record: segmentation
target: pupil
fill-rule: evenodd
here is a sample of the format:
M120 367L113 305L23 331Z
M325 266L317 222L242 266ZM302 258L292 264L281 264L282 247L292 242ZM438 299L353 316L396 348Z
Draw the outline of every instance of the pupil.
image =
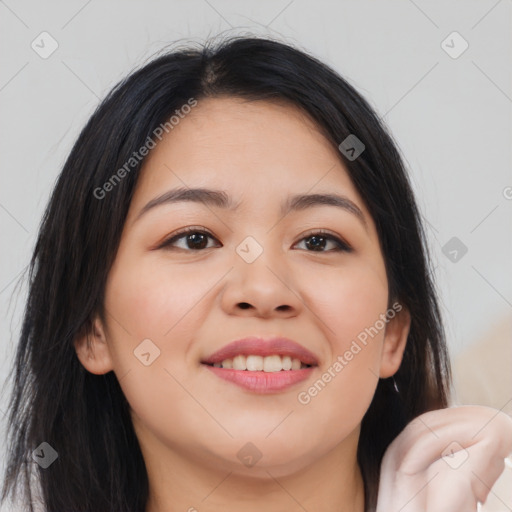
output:
M311 246L315 250L324 248L324 244L317 242L321 239L324 243L326 241L325 237L312 236L307 239L311 242L307 242L308 248ZM312 244L311 241L315 241Z
M188 241L191 242L194 247L192 248L204 248L205 245L204 242L206 238L203 234L197 233L188 236Z

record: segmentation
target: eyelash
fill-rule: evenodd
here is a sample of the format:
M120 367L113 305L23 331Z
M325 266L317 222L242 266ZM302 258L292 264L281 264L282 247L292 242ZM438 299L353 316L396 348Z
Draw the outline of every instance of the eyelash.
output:
M317 251L323 253L334 252L352 252L353 250L348 244L338 237L333 235L330 232L320 229L308 234L299 240L299 242L315 236L319 236L333 242L337 245L337 249ZM173 243L189 234L204 234L216 240L216 238L208 231L203 228L202 227L191 227L185 228L174 234L162 243L158 248L159 249L174 250L171 246ZM212 247L208 247L201 249L188 249L179 248L179 249L190 252L200 252L208 249ZM316 251L310 251L306 250L306 252L318 252Z

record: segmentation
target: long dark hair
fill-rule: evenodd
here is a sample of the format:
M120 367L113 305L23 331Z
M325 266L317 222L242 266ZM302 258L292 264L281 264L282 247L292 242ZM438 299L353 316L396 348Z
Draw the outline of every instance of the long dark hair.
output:
M303 51L277 41L255 37L234 37L217 42L178 48L157 57L119 83L100 104L80 134L60 174L43 217L28 273L29 289L12 378L13 389L9 407L9 454L2 494L3 502L20 487L26 509L33 511L34 483L30 478L35 468L46 512L143 512L148 498L148 481L144 461L130 418L129 407L114 372L96 376L86 371L77 358L73 342L81 335L91 332L93 315L106 319L103 300L107 275L114 260L143 159L131 168L104 199L93 192L102 187L173 113L192 98L230 96L253 100L282 100L302 109L314 120L335 148L352 133L365 144L365 151L355 160L339 154L376 224L388 276L390 304L397 300L410 311L412 322L403 361L395 377L400 393L396 394L388 379L379 381L375 396L362 422L358 459L364 478L367 511L375 508L381 459L386 448L408 422L421 413L448 405L450 371L440 312L433 281L426 239L411 187L398 150L378 116L356 90L328 66ZM34 464L31 453L43 442L49 442L60 458L45 470Z

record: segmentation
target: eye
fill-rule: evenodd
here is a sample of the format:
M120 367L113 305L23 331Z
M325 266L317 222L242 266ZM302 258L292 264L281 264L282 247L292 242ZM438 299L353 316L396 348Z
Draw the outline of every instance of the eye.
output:
M321 230L310 234L300 240L302 241L306 241L305 246L311 250L307 252L337 252L341 251L348 252L352 252L353 250L349 245L338 237L328 233L329 232ZM329 242L334 245L334 249L328 250L323 250Z
M158 248L162 248L170 250L176 247L180 249L198 251L212 247L208 247L208 238L216 240L209 232L197 227L188 227L175 234L161 244ZM181 247L180 247L175 243L183 238L184 241Z
M175 248L186 250L199 251L213 247L215 246L208 246L208 239L216 240L216 238L203 228L195 227L188 227L174 234L162 243L158 248L161 249L171 250ZM345 242L338 237L321 230L308 234L308 236L302 238L300 242L305 241L306 250L309 252L338 252L342 251L351 253L353 249ZM335 246L330 250L324 250L329 243ZM177 245L177 242L183 240L182 246Z

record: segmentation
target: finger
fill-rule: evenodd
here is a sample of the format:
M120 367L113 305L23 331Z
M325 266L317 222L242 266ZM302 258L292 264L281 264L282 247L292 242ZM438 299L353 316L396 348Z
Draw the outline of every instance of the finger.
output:
M484 442L468 449L468 463L461 466L461 472L471 483L472 490L474 494L481 503L485 502L491 489L505 469L505 459L499 453L491 454L485 449Z
M379 485L378 501L376 512L426 512L426 499L427 495L425 490L426 484L423 478L403 476L394 481Z
M505 414L492 408L471 406L435 411L422 415L414 422L408 425L389 447L383 461L391 468L393 466L406 474L412 475L425 470L438 459L463 450L482 442L486 444L486 451L489 456L495 454L504 459L512 450L512 419Z
M439 486L436 493L441 503L435 505L453 511L476 510L477 501L484 502L495 482L504 469L504 457L512 451L512 418L492 408L471 406L454 408L426 413L408 425L389 447L382 461L377 512L393 512L397 510L409 512L441 511L427 507L424 500ZM427 476L434 470L440 477L436 484L429 482ZM428 491L420 492L425 484L429 486Z
M426 490L426 506L422 512L476 512L478 500L473 491L470 481L464 473L453 474L447 479L442 472L438 472L436 478L432 479Z

